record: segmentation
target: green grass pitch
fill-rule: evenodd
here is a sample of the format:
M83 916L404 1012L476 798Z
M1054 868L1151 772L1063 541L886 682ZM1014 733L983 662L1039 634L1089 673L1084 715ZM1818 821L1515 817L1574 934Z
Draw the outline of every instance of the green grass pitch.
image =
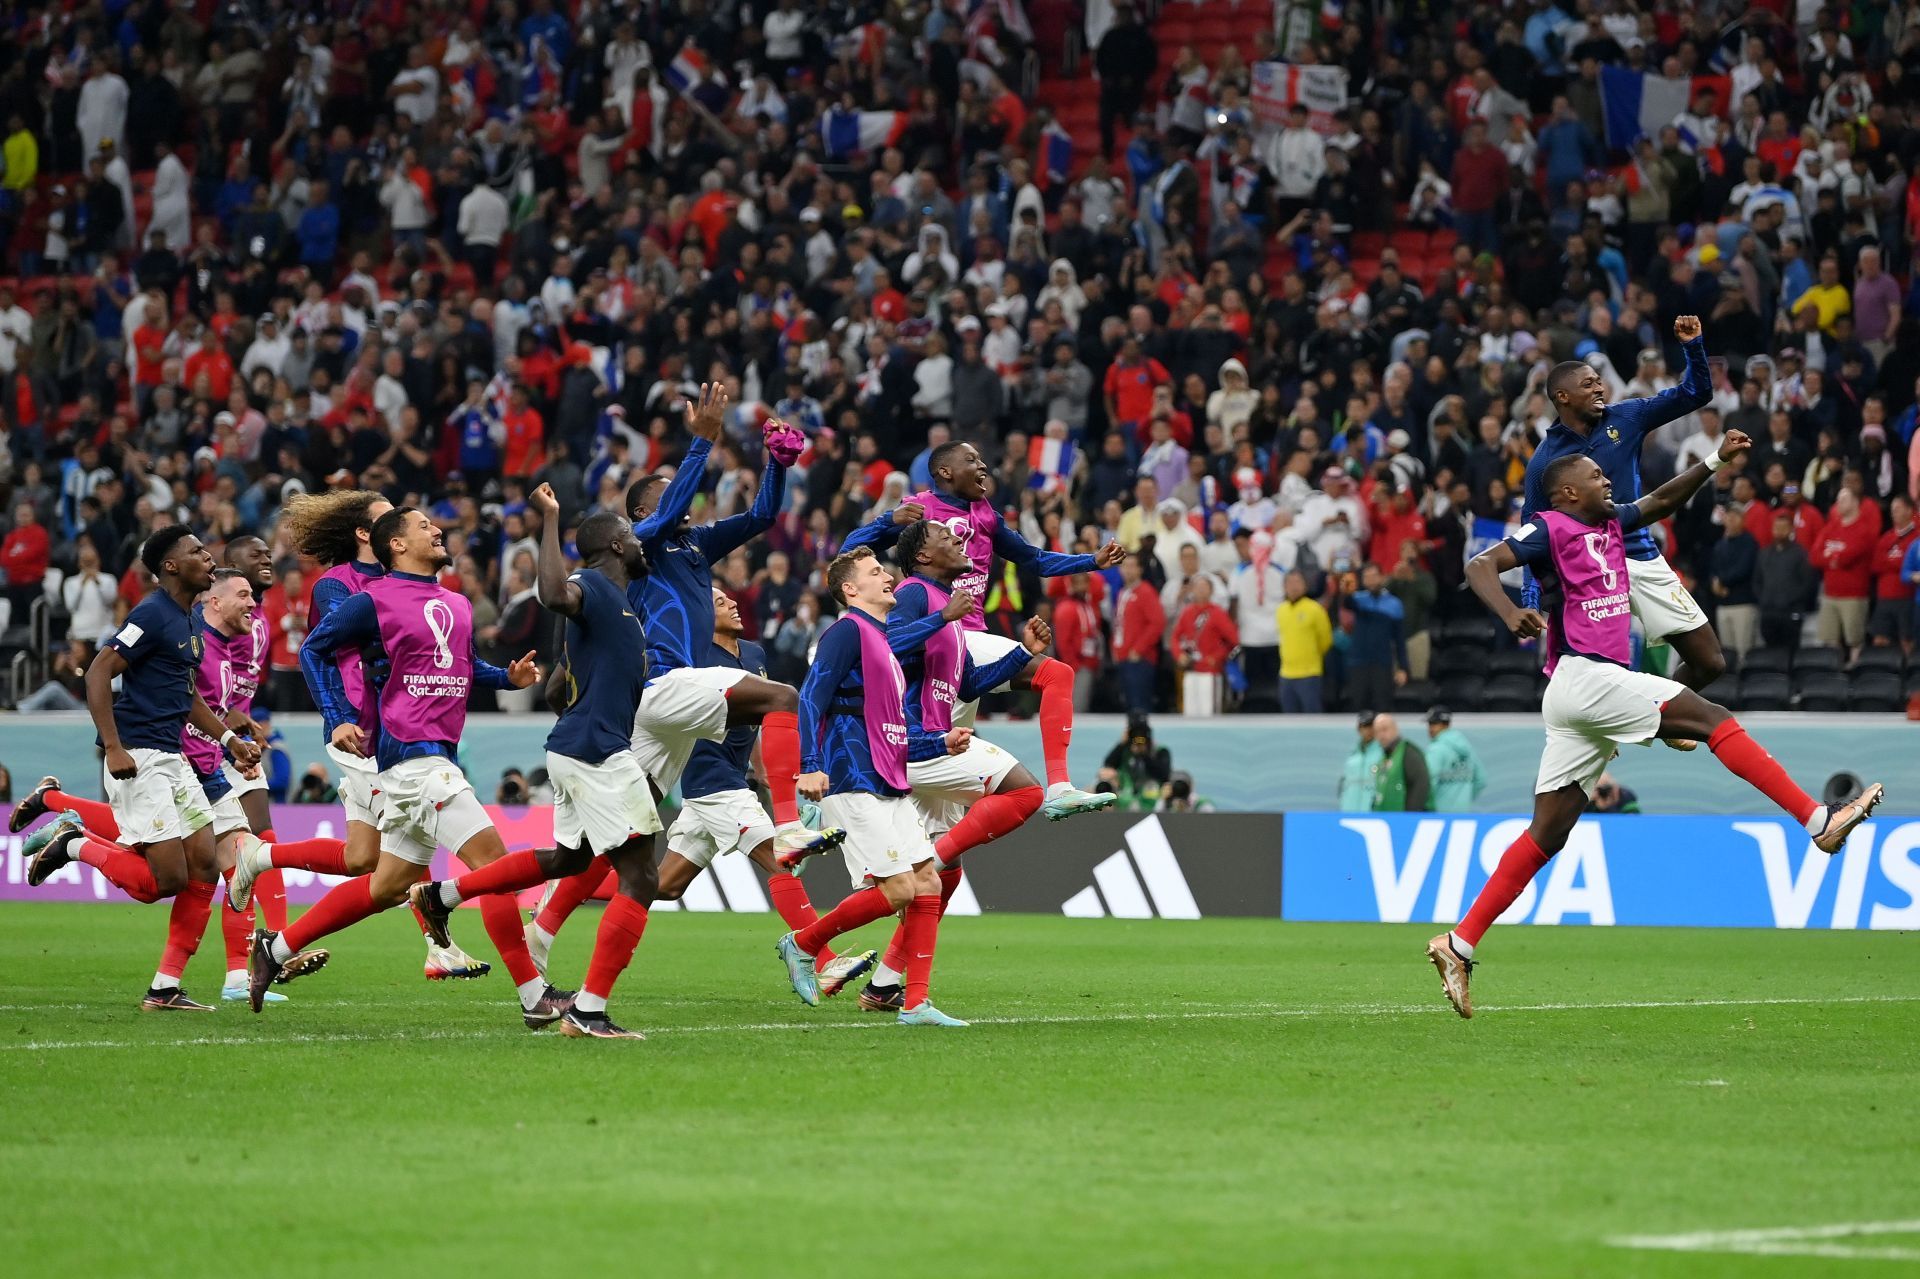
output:
M658 914L613 1002L617 1019L650 1033L644 1045L577 1041L522 1030L506 979L429 986L410 921L400 912L333 938L334 963L264 1014L142 1015L135 1008L163 939L158 908L48 905L0 909L0 1177L12 1192L0 1233L8 1273L27 1276L719 1275L1770 1275L1895 1273L1920 1261L1920 953L1904 935L1507 928L1484 946L1473 1023L1447 1012L1422 953L1428 927L1083 921L1013 916L954 920L943 930L937 1001L973 1029L907 1031L840 998L808 1011L787 992L772 916ZM1765 1235L1687 1252L1624 1246L1621 1237L1776 1231L1870 1222L1883 1232L1800 1244ZM598 917L585 911L555 949L555 976L578 978ZM217 936L187 974L191 993L218 995ZM455 931L472 952L488 953L477 916L462 911Z

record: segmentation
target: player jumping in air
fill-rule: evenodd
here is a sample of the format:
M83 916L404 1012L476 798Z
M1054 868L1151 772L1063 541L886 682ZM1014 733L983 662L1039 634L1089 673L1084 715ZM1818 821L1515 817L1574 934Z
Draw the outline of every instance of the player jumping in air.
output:
M687 518L713 444L722 434L728 400L723 386L703 385L698 403L686 404L687 427L694 437L671 482L659 476L644 476L628 488L626 507L647 558L648 573L628 586L628 597L647 628L648 683L634 726L632 747L663 796L675 788L697 741L723 741L731 727L761 726L763 759L776 828L775 853L791 860L828 850L838 843L839 832L808 830L800 821L794 783L800 769L796 690L735 667L701 665L713 637L712 564L771 527L780 507L788 464L798 457L804 442L797 430L769 420L762 433L769 458L750 512L696 528Z
M625 598L630 583L645 571L646 559L628 521L610 511L590 515L576 530L575 543L585 567L569 576L559 540L560 506L552 487L543 483L529 498L543 518L538 568L539 601L568 620L564 642L562 710L546 741L548 770L553 783L555 849L515 852L452 880L415 884L410 897L436 934L443 936L453 909L469 897L515 893L554 878L579 874L599 857L619 876L618 890L603 915L583 987L561 1020L562 1033L574 1037L644 1039L612 1022L606 1010L611 987L630 962L645 929L656 883L653 844L661 825L647 777L631 747L632 727L645 682L645 630ZM515 938L522 944L501 954L517 982L544 980L521 940L515 911Z
M1619 744L1643 743L1658 735L1705 743L1726 768L1758 789L1805 828L1822 851L1835 854L1883 797L1881 784L1871 784L1856 800L1831 808L1815 803L1725 709L1676 681L1631 669L1629 538L1633 532L1674 513L1722 466L1742 455L1752 443L1742 432L1728 431L1717 455L1662 486L1639 503L1613 503L1611 482L1592 457L1566 456L1550 467L1544 488L1551 508L1533 516L1519 532L1477 556L1466 568L1470 586L1518 639L1541 637L1549 681L1541 706L1547 727L1532 824L1509 848L1466 916L1453 930L1431 939L1427 954L1440 974L1446 996L1463 1018L1473 1015L1469 986L1475 948L1489 928L1564 845ZM1542 610L1516 607L1499 584L1500 573L1525 564L1542 583Z
M1523 519L1554 508L1546 478L1549 467L1569 455L1594 459L1622 502L1637 502L1643 494L1639 460L1646 435L1711 403L1711 377L1699 318L1681 315L1674 323L1674 334L1682 343L1686 369L1678 386L1652 396L1608 405L1602 376L1582 360L1556 364L1547 377L1548 398L1559 416L1529 460L1525 473ZM1682 661L1673 674L1676 681L1698 692L1725 672L1725 658L1711 625L1660 552L1647 526L1629 531L1625 546L1632 615L1640 621L1647 644L1669 643ZM1694 743L1673 739L1676 749L1695 750Z
M767 893L784 922L797 931L818 919L801 878L778 863L774 853L774 825L748 779L760 730L750 724L731 728L723 742L697 742L681 780L682 808L667 835L667 852L660 862L654 900L677 901L717 857L740 851L767 874ZM712 645L702 664L709 667L733 666L764 677L768 668L762 647L741 638L744 628L738 607L722 590L713 589L715 627ZM595 873L558 882L529 927L530 941L537 928L540 940L533 953L543 972L553 938L573 910L597 892L610 866ZM819 954L817 971L821 995L829 998L872 968L875 951L839 956L824 946Z
M963 621L968 654L982 669L988 668L1022 647L1021 642L986 631L982 611L995 554L1050 577L1084 573L1117 565L1126 553L1117 543L1110 543L1092 555L1058 554L1037 548L1003 525L990 499L991 479L985 462L972 445L954 441L934 449L929 463L936 487L909 497L900 507L849 533L843 549L869 545L880 551L896 542L903 528L923 518L943 524L962 542L970 568L953 581L955 588L973 597L974 609ZM1072 705L1073 669L1056 659L1032 654L1012 684L1033 689L1041 696L1038 712L1048 784L1042 811L1050 821L1106 808L1118 801L1114 794L1093 794L1073 787L1067 760L1074 718ZM978 704L970 700L957 709L954 722L971 728Z
M253 939L249 989L256 1013L276 967L313 940L404 902L409 888L425 876L437 845L444 845L469 866L486 866L507 853L500 836L454 760L472 687L529 687L539 678L531 652L505 669L480 661L474 650L471 606L466 598L439 585L437 575L450 561L441 532L422 511L399 506L376 519L369 537L386 573L340 604L310 633L301 651L302 669L323 713L329 743L352 755L374 754L384 806L379 816L380 851L374 870L337 886L283 932L260 931ZM347 698L337 654L380 645L389 669L379 693L377 741L369 741L361 724L365 709ZM572 997L541 983L519 991L525 1023L536 1030L561 1018ZM520 942L519 916L510 900L485 898L481 914L491 936Z
M834 937L905 909L906 947L902 1025L965 1026L934 1007L927 996L941 913L941 886L919 812L909 800L909 762L965 752L972 730L955 727L943 735L922 732L909 726L904 703L905 677L887 642L886 618L895 604L891 574L867 546L837 555L828 568L827 590L846 612L821 635L802 695L803 774L799 780L800 793L821 803L822 817L847 831L843 852L856 890L819 921L781 937L776 946L797 995L810 1006L819 1003L816 958Z
M909 575L895 590L896 605L887 618L889 640L905 676L905 709L910 730L942 735L952 727L956 708L1016 674L1051 642L1050 628L1037 617L1026 622L1024 644L984 668L969 655L960 621L973 611L974 599L954 584L971 566L964 546L946 525L928 519L905 527L898 541L895 558ZM1039 782L1012 754L974 735L962 753L913 762L906 767L914 803L935 846L942 916L961 879L960 855L1016 829L1034 815L1043 801ZM898 1011L902 1006L908 934L904 923L895 932L884 959L858 1001L864 1011Z
M88 832L68 813L27 841L21 852L31 858L27 883L37 886L70 862L84 862L138 901L151 902L169 897L186 898L186 906L170 911L168 953L141 1005L144 1010L205 1010L182 991L178 978L207 924L217 872L210 812L202 786L182 753L183 734L190 723L246 768L259 764L259 748L224 724L200 695L195 683L204 642L192 610L195 599L213 583L213 559L186 524L157 529L142 547L141 560L157 580L157 588L138 604L90 665L86 677L88 707L104 751L111 819L126 847ZM262 987L297 977L326 963L325 952L289 953L264 974Z
M329 740L324 746L339 775L338 793L346 816L346 840L308 840L281 844L267 837L242 839L229 889L230 904L245 912L268 871L288 868L345 877L369 874L378 863L384 797L375 783L377 770L373 759L347 751ZM326 567L312 588L310 627L322 625L336 608L385 574L369 538L373 523L393 509L392 503L375 491L353 490L296 496L287 505L281 525L295 551ZM367 742L377 740L380 666L348 648L333 656L346 699L356 710L356 722ZM458 945L437 946L419 919L427 950L423 974L430 980L479 978L490 972L490 964L470 957ZM285 914L267 921L268 930L277 931L285 927Z

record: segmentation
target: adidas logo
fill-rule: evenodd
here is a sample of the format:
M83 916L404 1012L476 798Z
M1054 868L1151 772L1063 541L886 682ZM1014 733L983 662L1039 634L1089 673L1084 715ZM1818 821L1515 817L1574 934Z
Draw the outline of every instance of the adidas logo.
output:
M1158 817L1151 816L1126 831L1126 849L1116 851L1093 867L1094 883L1076 893L1060 908L1066 917L1145 919L1200 919L1199 910Z

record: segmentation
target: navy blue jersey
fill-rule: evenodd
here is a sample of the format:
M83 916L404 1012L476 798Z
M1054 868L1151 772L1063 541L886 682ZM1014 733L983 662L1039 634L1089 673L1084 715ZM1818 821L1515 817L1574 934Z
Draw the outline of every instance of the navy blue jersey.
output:
M938 612L930 608L929 592L918 574L905 579L895 591L895 606L887 620L889 645L901 665L906 684L904 703L910 729L923 727L926 669L925 645L929 637L944 625L959 627L960 623L939 623ZM1020 674L1033 658L1023 646L984 668L977 666L961 645L962 676L956 700L962 704L978 700L982 695Z
M752 752L759 733L759 725L749 724L731 728L723 742L700 741L695 744L681 779L682 798L690 799L732 790L751 789L748 774ZM767 666L764 650L757 644L742 640L737 657L719 644L712 644L701 665L709 667L730 667L766 678Z
M622 591L597 569L581 569L568 578L582 591L580 614L567 620L562 658L566 705L545 742L548 751L595 765L630 747L635 717L646 678L645 632Z
M123 748L181 753L181 739L195 696L195 680L203 649L198 621L164 590L154 590L132 609L122 626L104 646L119 653L128 664L113 702L113 717Z
M629 588L629 599L637 602L647 633L650 678L658 678L676 668L699 666L711 643L714 627L712 565L772 526L783 499L786 469L769 458L752 508L748 513L696 528L681 526L700 485L710 445L696 438L652 515L635 525L635 534L646 549L650 572Z
M864 712L864 683L860 637L855 627L884 625L857 609L850 609L820 636L813 665L801 690L800 729L803 773L824 772L829 776L828 794L862 793L899 798L908 792L885 783L874 767ZM909 722L908 762L939 758L947 752L943 737L916 731Z
M205 797L209 803L216 803L233 789L231 781L227 778L224 769L217 767L208 772L195 771Z
M1635 502L1643 496L1640 460L1644 437L1653 430L1710 404L1713 393L1704 337L1683 344L1685 369L1679 385L1653 396L1609 404L1591 433L1584 437L1558 421L1550 427L1526 466L1522 520L1552 508L1545 492L1545 475L1552 463L1563 457L1580 454L1592 457L1612 484L1615 502ZM1627 558L1644 561L1654 559L1659 553L1650 532L1640 528L1627 534L1624 547Z

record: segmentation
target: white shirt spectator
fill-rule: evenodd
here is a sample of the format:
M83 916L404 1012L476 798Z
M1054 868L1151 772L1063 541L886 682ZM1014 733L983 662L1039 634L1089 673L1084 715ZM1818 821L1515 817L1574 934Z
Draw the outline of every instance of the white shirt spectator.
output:
M277 378L291 349L291 340L278 332L279 326L275 325L276 334L270 338L265 333L265 325L260 330L243 357L241 368L242 375L249 378L257 368L268 368Z
M1316 492L1307 502L1292 531L1307 543L1321 568L1331 571L1342 558L1356 571L1363 559L1362 549L1368 536L1369 527L1364 506L1355 496L1347 495L1336 498L1324 492Z
M22 353L31 352L31 315L16 303L0 309L0 375L12 374L18 368Z
M1228 593L1243 646L1258 647L1278 646L1277 605L1285 600L1285 573L1297 559L1298 547L1285 532L1275 539L1272 557L1261 574L1251 562L1240 564L1231 575Z
M1318 182L1325 172L1325 141L1309 127L1283 129L1279 132L1271 149L1272 157L1269 166L1276 175L1278 192L1283 198L1302 199L1311 197Z
M1696 464L1704 462L1718 452L1721 442L1721 434L1717 429L1711 436L1704 430L1699 430L1680 444L1676 461L1677 469L1682 472Z
M796 6L792 9L777 8L768 13L762 24L766 57L782 61L800 60L804 53L803 35L808 16Z
M483 183L474 187L459 203L457 230L463 242L496 249L509 228L510 212L506 199L488 185Z
M374 409L385 417L390 431L398 433L401 423L401 414L409 402L404 385L397 379L383 373L376 381L373 392Z
M83 160L98 153L102 140L111 140L117 153L124 151L124 135L130 91L127 82L115 72L108 70L104 74L88 77L82 84L79 92L76 121L81 138Z
M386 180L380 189L380 202L388 209L391 226L397 231L418 231L425 228L430 218L425 197L406 173L396 169Z
M169 152L157 165L152 185L153 204L148 232L163 232L166 246L177 253L184 253L192 241L190 190L190 177L184 164L175 153Z
M71 616L70 633L82 639L96 643L112 629L115 623L115 606L117 598L117 584L111 576L96 571L88 574L77 571L62 582L61 591L64 604Z
M944 353L922 359L915 367L914 376L917 388L911 402L919 415L932 419L950 418L952 411L952 380L953 360Z
M440 87L439 72L432 67L424 66L402 70L392 83L403 90L394 100L394 110L416 124L427 124L437 112Z
M577 296L577 291L571 279L567 276L555 274L549 277L543 284L540 291L540 300L550 321L560 322L572 314Z

